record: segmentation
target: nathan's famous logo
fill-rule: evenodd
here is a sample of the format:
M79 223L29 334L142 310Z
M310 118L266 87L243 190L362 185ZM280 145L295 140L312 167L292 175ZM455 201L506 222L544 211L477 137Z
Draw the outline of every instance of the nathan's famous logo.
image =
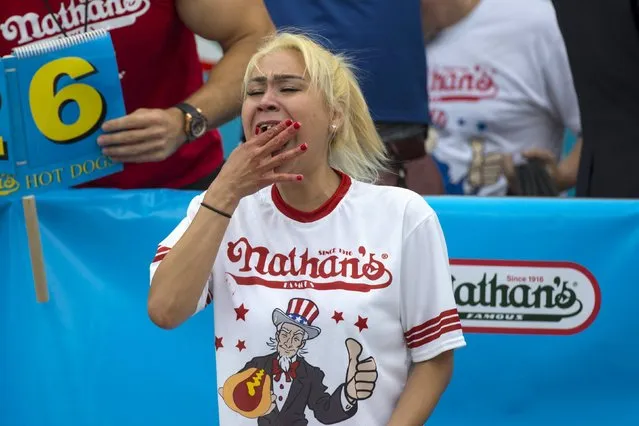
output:
M247 238L243 237L236 241L228 243L227 254L228 259L239 267L238 274L230 274L238 285L260 285L272 288L285 289L298 289L335 290L339 289L364 292L389 286L392 281L392 274L387 268L384 262L388 258L388 254L379 254L367 251L364 247L360 246L357 251L335 248L320 250L313 254L307 248L302 251L294 247L287 253L272 253L267 247L251 245Z
M4 196L9 195L15 192L21 187L13 175L5 174L0 174L0 196Z
M428 92L433 102L448 102L455 101L474 102L487 99L495 98L499 92L499 88L495 81L496 72L493 68L479 65L472 66L474 67L458 66L451 66L441 67L435 66L430 69L429 86Z
M19 46L25 46L32 43L58 36L62 33L69 35L84 31L84 25L88 23L89 29L104 28L112 29L133 25L137 19L147 13L151 4L151 0L112 0L99 2L86 0L67 0L61 2L57 10L48 11L40 14L33 11L20 15L8 16L4 22L0 20L0 36L6 40L13 41Z
M582 331L592 323L598 313L600 305L600 293L597 281L589 271L577 264L564 262L494 261L472 260L451 260L453 287L460 318L465 331L476 332L487 332L549 334L573 334Z

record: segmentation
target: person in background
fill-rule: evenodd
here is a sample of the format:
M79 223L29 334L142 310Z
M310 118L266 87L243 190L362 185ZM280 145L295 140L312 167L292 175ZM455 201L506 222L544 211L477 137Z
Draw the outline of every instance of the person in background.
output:
M436 137L431 138L431 152L440 167L447 194L498 195L518 194L518 183L514 167L527 159L536 158L542 160L557 189L561 191L574 187L581 142L577 142L569 156L559 164L566 128L579 136L581 132L580 113L564 45L551 3L542 0L526 1L498 0L422 0L423 27L427 54L431 116Z
M639 6L637 0L553 0L558 20L566 45L569 59L573 72L582 117L584 138L576 189L576 197L588 197L639 198L639 91Z
M98 139L104 154L124 164L124 171L88 183L80 187L205 189L214 178L223 162L222 143L217 127L238 115L240 109L241 77L247 63L262 38L273 31L273 25L261 0L144 0L129 2L119 2L96 0L21 0L4 2L0 11L0 55L8 54L14 48L49 39L63 37L100 28L110 28L119 68L127 116L104 123L103 129L106 133ZM219 42L224 51L224 57L212 71L205 86L194 35Z
M277 28L290 30L295 29L314 36L315 40L334 52L346 55L355 66L358 78L378 131L389 149L392 162L391 169L380 174L380 184L404 186L421 194L437 194L442 192L441 180L434 162L425 151L424 140L428 130L428 97L426 91L426 76L417 69L425 62L419 15L419 0L390 1L386 0L327 0L298 2L293 8L288 0L265 0L265 4Z
M304 36L282 33L267 42L252 59L245 74L245 95L241 118L247 141L236 148L209 189L193 198L181 223L161 241L150 267L149 316L160 328L173 329L213 302L220 425L225 426L323 424L382 426L424 425L452 378L453 351L466 345L453 293L446 243L437 215L422 196L403 188L373 185L388 156L349 64Z

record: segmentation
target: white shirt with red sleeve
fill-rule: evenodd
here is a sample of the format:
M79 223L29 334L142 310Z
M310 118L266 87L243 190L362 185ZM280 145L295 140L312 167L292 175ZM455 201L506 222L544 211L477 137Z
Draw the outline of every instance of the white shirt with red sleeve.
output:
M446 243L436 214L422 197L405 189L364 184L341 173L341 184L331 199L313 213L299 212L285 203L274 185L241 200L231 219L198 306L199 312L212 301L214 308L217 378L220 425L291 424L305 420L311 425L329 424L350 425L386 425L406 383L411 363L426 361L444 352L466 346L454 299ZM163 257L180 238L200 206L202 194L191 201L186 217L161 243L151 266L151 280ZM354 388L373 390L369 393L353 393ZM365 370L373 374L354 374Z

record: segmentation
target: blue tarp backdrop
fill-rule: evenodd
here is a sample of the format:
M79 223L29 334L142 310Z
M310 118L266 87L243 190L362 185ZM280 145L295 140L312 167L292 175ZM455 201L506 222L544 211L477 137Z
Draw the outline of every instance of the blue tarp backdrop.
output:
M36 197L50 294L49 303L36 304L20 201L0 205L1 276L0 293L0 426L210 426L216 424L217 401L212 313L210 308L174 331L164 331L154 326L147 317L148 267L158 243L181 219L194 192L86 190L45 193ZM498 271L500 284L509 283L508 294L496 304L472 299L469 285L457 287L466 317L464 324L478 329L467 334L468 346L457 353L454 379L428 425L510 426L515 425L639 425L639 318L635 313L639 300L639 202L622 201L464 198L427 198L441 218L451 258L500 261L570 262L594 276L596 283L580 273L568 271L563 286L547 277L545 290L536 281L554 274L540 269ZM510 326L507 314L514 312L527 319L528 331L491 332L491 327ZM594 322L578 333L552 335L548 330L583 326L595 314ZM525 294L546 302L528 309L520 306ZM545 319L545 330L530 331L530 323L543 318L556 318L557 323ZM453 276L468 281L475 272L453 268ZM564 314L577 306L583 307L575 314ZM487 279L497 275L487 266ZM528 275L532 280L515 290Z

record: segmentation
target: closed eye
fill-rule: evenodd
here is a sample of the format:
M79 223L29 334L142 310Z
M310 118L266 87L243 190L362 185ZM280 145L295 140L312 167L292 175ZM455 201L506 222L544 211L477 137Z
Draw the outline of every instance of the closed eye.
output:
M301 89L296 87L282 87L279 92L288 93L297 92L301 91ZM247 92L247 96L255 96L262 95L266 92L263 90L258 89L254 89L252 90L248 90Z

